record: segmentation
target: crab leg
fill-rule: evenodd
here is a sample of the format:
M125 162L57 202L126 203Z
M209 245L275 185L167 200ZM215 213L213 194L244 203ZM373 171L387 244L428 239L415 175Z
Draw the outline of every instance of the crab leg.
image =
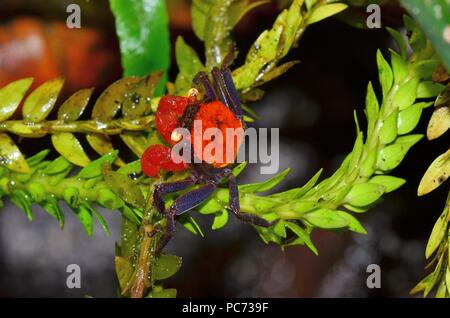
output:
M194 77L193 82L196 86L200 82L204 87L206 92L206 96L208 100L212 100L210 101L216 100L216 94L214 89L206 73L204 72L200 72Z
M239 219L247 223L263 227L268 227L272 226L275 222L270 222L258 216L253 214L241 213L240 211L239 196L237 184L236 180L233 174L228 175L229 193L229 208L234 215Z

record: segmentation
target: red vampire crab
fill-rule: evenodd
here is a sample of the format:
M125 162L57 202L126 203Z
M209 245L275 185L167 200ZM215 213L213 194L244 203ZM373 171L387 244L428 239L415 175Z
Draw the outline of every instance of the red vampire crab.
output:
M141 159L142 171L149 176L154 177L159 174L161 168L172 172L190 169L190 175L186 179L176 182L162 183L156 186L154 193L154 203L159 212L167 219L167 231L160 244L159 251L165 246L172 236L175 228L174 218L194 208L208 199L223 181L227 181L229 190L229 210L242 221L255 225L265 227L270 227L273 223L252 214L245 214L240 212L239 196L237 184L235 177L232 173L234 162L228 163L216 159L213 152L209 158L204 158L198 150L196 137L191 137L190 144L192 156L202 158L198 164L194 160L189 166L184 163L174 163L171 158L171 148L163 145L152 145L144 153ZM171 145L179 141L178 136L172 132L177 128L186 128L192 133L194 121L201 121L203 130L209 128L218 128L223 134L227 128L245 128L239 97L226 62L221 68L215 67L211 72L212 82L206 73L201 72L193 79L194 86L201 84L205 92L205 97L201 100L197 100L196 94L188 94L189 97L167 95L161 98L156 114L156 124L157 130L165 141ZM200 186L176 198L170 208L166 209L163 198L167 194L184 190L196 185ZM240 140L234 140L234 160L236 159L237 151ZM221 148L226 149L225 141Z

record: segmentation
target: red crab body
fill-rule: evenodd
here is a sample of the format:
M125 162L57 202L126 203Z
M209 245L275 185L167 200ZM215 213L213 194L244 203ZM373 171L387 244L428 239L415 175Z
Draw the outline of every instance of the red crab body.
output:
M190 133L189 143L192 163L188 165L184 163L177 164L172 160L170 147L163 145L152 145L144 153L141 159L142 169L144 173L151 177L157 176L161 169L171 172L180 171L190 167L190 175L185 179L180 181L163 183L156 186L153 196L154 203L159 212L167 219L167 229L166 234L161 240L158 249L158 254L173 235L175 227L175 217L194 208L208 199L222 182L227 182L229 191L229 200L228 209L241 220L259 226L267 227L274 224L253 214L240 213L239 195L237 183L232 171L231 166L235 161L238 149L242 140L244 125L239 97L232 80L231 73L226 62L222 68L212 68L212 82L206 73L201 72L194 78L194 85L202 84L205 92L205 98L200 101L196 99L198 91L194 89L188 97L174 96L169 95L161 98L156 114L156 126L157 130L168 145L172 146L178 143L183 136L173 131L177 128L186 128ZM173 193L188 189L196 185L193 189L177 197L169 208L165 208L164 195Z

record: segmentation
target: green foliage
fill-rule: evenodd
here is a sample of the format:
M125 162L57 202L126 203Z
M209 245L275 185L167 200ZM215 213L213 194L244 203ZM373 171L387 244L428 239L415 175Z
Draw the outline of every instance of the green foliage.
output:
M168 24L168 17L165 0L110 0L111 8L116 20L116 30L119 38L122 58L122 63L124 70L124 76L144 76L147 74L158 71L164 71L163 77L167 80L167 72L170 66L170 36ZM163 82L158 87L156 91L157 96L162 94L164 90Z
M156 85L162 76L159 72L145 77L129 77L119 80L108 87L100 96L93 106L91 120L83 120L79 119L86 111L93 89L80 90L74 94L59 107L56 120L46 120L55 106L58 95L62 88L63 80L59 79L48 81L40 86L24 98L31 84L32 79L26 79L13 82L0 89L0 97L5 96L0 101L0 164L5 166L10 170L22 173L30 173L30 168L24 156L14 142L7 133L30 138L38 138L50 134L53 145L56 151L72 164L83 167L87 166L91 161L75 133L81 133L86 134L87 141L98 154L104 155L115 150L109 136L118 134L134 154L140 156L148 143L146 136L135 132L149 132L154 124L154 117L151 113L151 98ZM10 119L23 100L22 120ZM115 163L123 167L124 162L118 158Z
M435 298L450 297L450 265L449 261L450 255L449 246L450 226L450 191L444 209L433 228L429 238L425 253L425 257L429 259L433 256L427 268L435 264L435 269L414 288L411 293L423 292L426 297L434 287L436 290ZM444 153L437 157L431 164L423 176L418 188L418 196L424 195L434 190L443 184L448 178L450 174L450 149ZM427 133L428 139L434 139L444 134L450 126L450 118L449 114L450 102L450 85L447 85L435 101L435 109L429 123Z

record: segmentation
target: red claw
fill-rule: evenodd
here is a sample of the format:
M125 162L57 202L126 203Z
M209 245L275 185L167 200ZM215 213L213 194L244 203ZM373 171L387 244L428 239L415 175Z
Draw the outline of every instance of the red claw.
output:
M171 155L171 148L163 145L157 144L149 147L145 150L141 158L141 167L144 174L150 177L155 177L159 175L161 168L167 171L172 172L176 172L186 170L187 166L184 162L176 163L172 160Z
M189 103L189 97L178 96L168 95L161 98L156 112L156 127L158 131L166 142L172 145L176 144L171 138L173 130L179 127L179 120L182 116L185 110Z

